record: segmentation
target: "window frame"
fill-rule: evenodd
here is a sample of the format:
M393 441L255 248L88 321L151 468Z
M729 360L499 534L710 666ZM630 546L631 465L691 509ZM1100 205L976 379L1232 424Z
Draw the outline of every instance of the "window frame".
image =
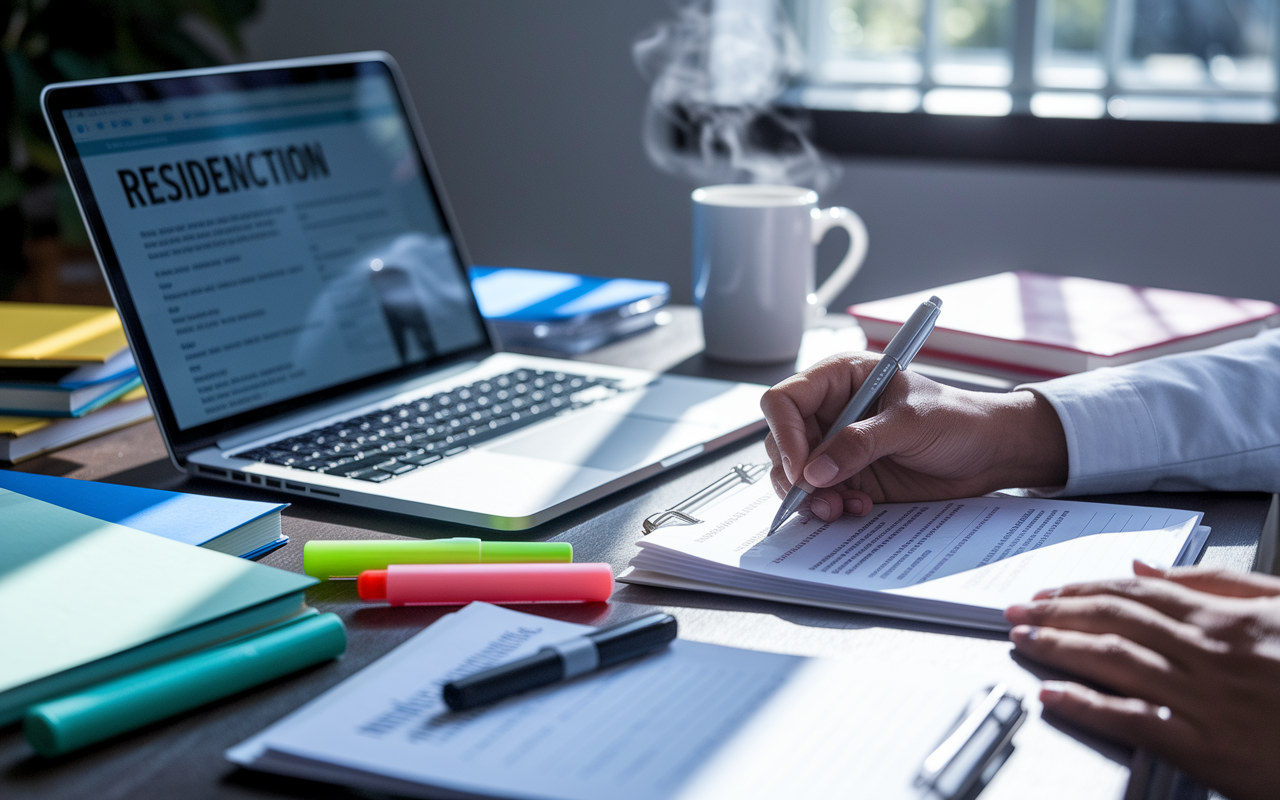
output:
M1041 0L1011 0L1013 18L1011 50L1012 80L1004 89L1011 95L1013 112L999 117L933 114L919 110L902 113L807 107L813 142L825 151L839 156L908 158L934 160L1280 174L1280 112L1275 122L1175 121L1142 119L1041 117L1029 114L1031 95L1046 88L1035 83L1036 46L1047 38L1045 25L1040 24ZM1107 85L1097 91L1105 100L1117 94L1137 94L1116 85L1115 78L1127 45L1123 16L1133 0L1113 0L1108 5L1109 22L1103 37L1102 53L1107 69ZM925 93L935 87L931 67L939 50L940 36L932 22L943 0L926 0L921 22L927 33L920 57L923 70L921 83L899 85ZM840 91L841 85L801 83L781 98L782 105L803 109L805 88ZM788 0L788 10L802 31L810 24L808 5L826 0ZM1275 54L1280 55L1280 7L1275 13ZM1280 77L1270 97L1280 110ZM822 56L809 48L809 71ZM1196 93L1180 90L1171 93L1183 96ZM1280 71L1280 57L1272 58Z

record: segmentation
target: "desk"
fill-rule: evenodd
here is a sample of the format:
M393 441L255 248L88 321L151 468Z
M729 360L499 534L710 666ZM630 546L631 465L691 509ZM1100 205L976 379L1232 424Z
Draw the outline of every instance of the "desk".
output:
M372 662L445 613L444 609L364 607L356 597L353 582L320 584L307 592L310 605L340 614L349 629L349 649L343 657L109 743L49 762L33 755L15 726L0 731L0 796L7 798L184 798L355 797L345 789L243 771L224 761L221 753ZM1012 661L1003 636L835 611L692 592L621 585L608 607L532 606L521 610L594 625L618 622L659 608L679 616L682 636L693 640L813 656L847 655L936 666L940 670L961 661L987 666L991 673L1032 697L1038 680ZM633 554L643 518L684 498L723 473L735 462L766 460L761 436L698 460L515 537L572 541L577 561L607 561L619 572ZM1127 780L1126 755L1103 744L1083 742L1037 717L1018 736L1018 750L983 795L984 800L1027 798L1120 798ZM249 488L188 478L170 465L155 424L145 423L21 465L22 470L116 483L272 500L275 496ZM283 522L291 544L263 558L269 565L301 572L302 544L308 540L475 535L474 529L292 497ZM1201 509L1213 531L1202 563L1239 570L1250 570L1271 497L1263 494L1148 494L1091 499ZM696 310L675 307L671 324L587 355L608 363L771 383L789 374L789 369L732 367L703 361Z

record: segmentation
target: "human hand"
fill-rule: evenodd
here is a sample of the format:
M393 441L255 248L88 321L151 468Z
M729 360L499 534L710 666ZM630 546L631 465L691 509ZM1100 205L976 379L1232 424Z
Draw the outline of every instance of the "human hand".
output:
M1280 672L1280 577L1189 568L1160 570L1135 561L1136 578L1073 585L1038 593L1033 604L1008 608L1006 618L1016 625L1009 635L1018 651L1031 659L1062 669L1117 692L1111 696L1072 682L1045 681L1040 696L1046 710L1109 739L1150 750L1197 781L1237 799L1276 797L1280 782Z
M829 522L844 514L868 514L875 502L942 499L980 495L1003 487L1064 485L1067 475L1066 442L1061 423L1049 403L1032 392L991 393L969 392L945 386L911 372L900 373L890 383L869 418L848 427L819 447L824 434L880 359L870 353L851 353L832 357L776 385L764 395L761 405L770 429L765 445L773 464L772 481L780 497L802 479L811 488L810 511Z

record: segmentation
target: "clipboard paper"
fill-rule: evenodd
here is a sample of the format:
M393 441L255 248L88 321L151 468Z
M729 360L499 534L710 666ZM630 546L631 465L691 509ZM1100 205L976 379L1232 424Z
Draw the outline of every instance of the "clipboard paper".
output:
M991 496L927 502L878 504L866 517L844 517L832 523L794 517L773 536L764 537L779 502L768 482L757 479L768 471L766 465L739 465L728 475L682 503L647 519L641 550L618 580L632 583L690 589L995 630L1008 630L1002 611L1011 604L1027 601L1039 589L1083 581L1129 576L1134 558L1167 566L1194 563L1208 535L1201 512L1038 498Z

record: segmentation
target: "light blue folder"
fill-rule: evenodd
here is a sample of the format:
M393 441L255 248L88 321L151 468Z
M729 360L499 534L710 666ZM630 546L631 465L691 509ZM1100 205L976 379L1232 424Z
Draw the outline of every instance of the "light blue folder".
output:
M0 487L89 516L181 542L232 555L255 558L281 546L289 540L280 533L279 512L288 505L240 500L0 470Z

